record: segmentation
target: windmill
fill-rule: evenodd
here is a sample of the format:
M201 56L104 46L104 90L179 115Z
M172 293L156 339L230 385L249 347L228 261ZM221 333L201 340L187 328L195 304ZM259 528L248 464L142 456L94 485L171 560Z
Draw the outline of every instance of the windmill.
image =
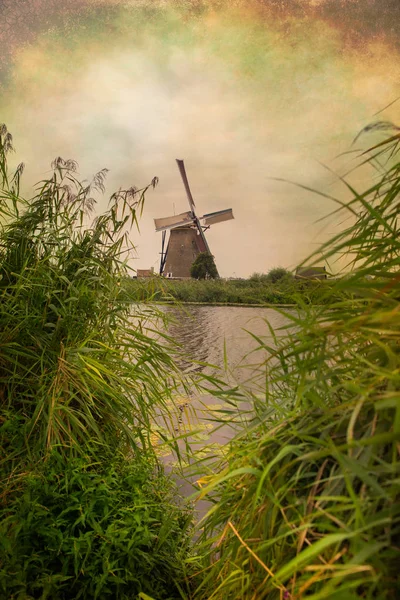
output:
M169 277L189 278L191 265L200 252L211 252L204 233L211 225L233 219L232 208L206 214L198 218L195 212L195 204L190 189L183 160L176 159L186 192L189 204L190 210L173 216L154 219L156 231L162 233L162 241L160 267L160 274ZM166 236L168 230L170 233L168 242L166 245Z

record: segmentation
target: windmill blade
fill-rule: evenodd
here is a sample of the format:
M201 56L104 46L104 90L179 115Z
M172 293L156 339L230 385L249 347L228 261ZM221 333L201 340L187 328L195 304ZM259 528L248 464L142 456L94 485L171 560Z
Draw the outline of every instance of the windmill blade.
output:
M199 232L200 237L202 241L202 243L200 246L202 252L206 252L211 253L202 227L198 219L196 217L195 222L195 223ZM204 247L201 247L202 244Z
M178 166L184 185L188 199L191 210L195 215L195 204L192 196L187 177L184 164L184 160L176 159Z
M234 219L232 209L227 209L223 210L210 213L206 214L201 217L201 220L203 220L204 226L210 226L210 225L222 222L229 220Z
M163 272L166 259L166 252L164 252L165 245L166 231L165 229L163 232L162 230L162 244L161 251L160 264L159 273L161 276Z
M190 224L194 222L193 216L191 212L187 210L187 212L172 216L163 218L154 219L155 227L156 231L162 231L185 225Z
M210 248L209 247L202 227L198 218L196 216L195 222L198 229L201 240L201 242L199 245L202 252L206 252L210 254L211 254ZM217 268L216 271L217 277L219 277L219 274ZM201 246L204 245L204 247Z

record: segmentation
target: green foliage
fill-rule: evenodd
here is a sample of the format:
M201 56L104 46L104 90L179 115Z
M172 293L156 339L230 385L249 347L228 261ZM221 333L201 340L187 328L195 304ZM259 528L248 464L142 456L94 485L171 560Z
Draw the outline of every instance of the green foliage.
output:
M122 456L91 464L81 458L66 461L59 455L52 455L49 460L20 481L19 488L10 494L0 514L0 596L8 598L43 598L62 600L82 598L136 599L141 591L156 599L181 598L179 587L185 579L184 562L189 550L191 512L177 507L171 482L158 471L155 461L144 460L128 461Z
M218 272L215 264L214 257L208 252L201 252L196 258L193 263L191 267L190 272L192 278L201 280L208 279L214 279L218 278Z
M284 331L275 332L269 327L268 338L255 338L267 359L258 369L266 385L261 389L227 395L231 404L245 400L253 407L248 424L231 443L224 459L211 466L209 477L203 478L201 496L210 498L215 504L202 524L205 577L195 597L206 600L298 598L355 600L360 598L390 600L399 597L398 561L400 532L400 401L400 319L399 315L400 281L399 275L400 255L398 204L400 185L400 164L397 160L400 136L396 130L394 136L371 150L372 160L389 158L380 180L360 195L350 188L353 197L342 210L351 214L350 225L322 248L324 260L345 253L353 268L351 273L325 288L338 296L329 308L304 304L301 311L281 311L289 323Z
M258 272L254 272L249 278L250 283L251 282L254 282L261 283L266 281L267 279L267 275L263 273Z
M297 281L285 276L275 283L257 277L247 281L129 281L123 253L127 244L126 225L135 222L144 194L133 189L113 195L109 211L85 226L92 203L90 189L101 189L104 173L86 187L76 181L73 162L57 160L53 177L42 183L37 196L29 203L19 197L20 166L12 178L7 172L6 157L12 142L5 128L0 129L1 214L0 247L0 440L1 448L0 581L4 598L154 598L209 600L283 598L394 600L400 595L397 571L400 533L400 310L400 247L398 201L400 187L399 132L371 150L371 162L389 157L380 179L361 195L349 186L353 198L342 209L350 214L349 226L319 250L325 261L346 253L352 272L338 281ZM221 410L221 424L233 417L239 432L222 454L199 463L203 472L201 496L214 503L203 523L195 560L188 542L190 513L173 501L174 489L162 473L150 445L151 423L168 405L169 396L182 382L172 357L175 349L154 340L158 316L153 305L143 310L131 305L132 299L186 300L190 301L260 303L267 297L277 305L292 300L301 310L281 310L289 325L277 333L267 324L267 336L255 338L265 359L251 376L262 375L263 386L232 390L209 377L219 402L225 397L232 411ZM193 579L190 567L200 560L195 593L187 582Z
M98 444L115 445L126 443L135 448L147 448L151 415L162 408L176 385L181 384L179 372L173 361L173 348L162 346L150 331L161 316L154 310L141 315L138 309L123 301L120 284L127 275L128 227L135 223L142 206L145 190L129 189L112 195L109 210L91 221L90 215L95 203L91 193L103 190L105 170L96 175L91 183L83 185L75 177L76 163L59 159L55 160L52 178L40 183L38 194L30 201L25 201L15 193L3 159L3 188L0 192L0 217L4 218L0 230L0 417L11 413L20 417L21 435L25 441L25 452L42 454L56 446L73 453L84 451L87 440L92 439L91 450ZM9 140L9 133L2 136Z
M127 300L136 301L144 301L148 300L162 302L189 302L231 304L250 304L255 305L270 304L275 305L290 304L302 306L304 304L324 304L336 302L339 298L350 297L350 293L333 286L332 282L314 280L300 281L290 277L283 278L274 284L266 280L267 275L263 275L259 279L253 276L249 279L237 280L170 280L162 278L153 278L146 280L124 280L123 285Z
M400 533L400 506L397 461L393 462L393 450L399 437L391 431L395 410L373 406L374 402L366 401L360 413L356 402L347 406L340 405L330 410L309 409L276 422L266 419L232 444L227 460L228 466L216 477L210 479L210 486L203 493L214 491L216 506L204 525L204 546L208 553L206 560L209 570L198 593L199 598L215 598L238 597L238 589L242 598L290 598L308 596L322 598L339 598L347 589L348 598L397 598L400 589L397 576L398 560L396 541Z
M267 274L257 273L253 273L250 278L250 281L261 282L265 282L276 283L283 280L289 280L293 278L292 274L286 269L282 267L276 267L269 270Z
M281 267L277 267L270 270L267 274L267 281L274 283L278 282L284 278L286 278L286 279L291 277L291 273L285 269Z
M163 316L153 308L141 309L125 301L121 283L128 276L129 228L137 222L147 188L122 190L112 195L107 212L91 219L95 201L92 195L104 190L105 169L96 175L91 183L80 183L76 178L76 163L57 158L52 176L39 184L36 196L27 202L19 194L21 167L11 176L7 168L7 154L12 148L12 138L3 125L0 131L0 374L0 598L136 598L139 591L158 598L180 598L185 586L185 558L188 552L187 528L191 516L180 503L174 487L163 474L154 454L151 440L153 420L169 409L175 389L186 385L174 361L175 347L169 339L154 336L154 329Z

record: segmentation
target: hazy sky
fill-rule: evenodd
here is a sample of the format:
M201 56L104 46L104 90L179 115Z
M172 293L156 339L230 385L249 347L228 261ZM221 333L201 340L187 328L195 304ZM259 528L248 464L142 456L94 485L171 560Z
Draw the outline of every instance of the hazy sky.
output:
M104 167L109 168L107 195L120 187L143 186L156 175L160 186L148 193L139 234L132 232L138 255L135 268L158 267L161 236L154 231L153 219L189 209L175 159L183 158L199 214L232 207L236 220L213 226L206 235L222 276L244 276L279 265L292 268L332 232L332 226L316 222L334 208L328 200L272 178L285 178L345 198L345 191L323 164L343 174L350 157L336 157L348 150L359 129L378 119L399 121L400 101L379 114L375 114L400 95L400 0L63 0L0 0L0 119L13 134L17 153L15 160L26 162L24 191L28 194L31 185L48 174L54 156L77 159L83 179ZM361 188L367 174L359 172L351 180ZM106 205L107 194L99 203L100 209Z

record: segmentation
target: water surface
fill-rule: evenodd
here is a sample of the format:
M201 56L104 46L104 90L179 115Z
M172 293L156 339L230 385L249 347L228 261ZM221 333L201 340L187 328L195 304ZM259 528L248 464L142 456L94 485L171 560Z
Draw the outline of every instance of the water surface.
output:
M187 306L178 308L169 306L161 307L169 318L168 332L181 346L181 355L178 362L185 373L194 376L205 374L227 381L231 387L239 386L262 394L264 372L260 367L269 355L266 349L260 349L260 341L269 346L274 346L273 337L269 326L278 334L288 321L275 309L259 307ZM194 388L192 394L177 398L177 407L171 407L169 429L176 437L187 436L179 441L180 450L185 454L185 439L189 442L197 457L201 459L221 453L225 444L235 435L236 429L231 425L218 425L222 410L228 409L237 418L241 418L241 412L210 393L200 393ZM196 482L204 473L196 466L191 474L187 473L185 480L177 476L183 495L187 497L198 489ZM168 450L163 456L163 460L168 470L173 469L177 458ZM205 502L200 502L195 506L200 516L204 515L210 506ZM243 402L238 405L243 409L251 409L251 402Z
M263 364L268 356L268 351L264 348L260 349L260 341L269 346L273 346L273 336L269 327L279 334L280 329L285 326L286 319L278 312L272 308L253 307L193 306L177 307L166 306L161 308L169 317L168 333L180 344L181 354L178 361L183 371L192 377L204 374L226 381L232 388L238 386L242 389L248 389L262 393L264 377ZM221 409L233 409L211 393L200 393L194 387L192 393L177 399L177 407L171 408L171 418L170 429L178 437L183 434L189 434L189 440L193 449L200 450L207 444L224 445L232 436L235 430L225 425L215 430L215 421ZM242 403L242 408L252 407Z
M285 324L285 319L280 313L271 308L255 307L194 306L187 306L182 308L166 307L165 312L173 319L169 327L169 332L182 346L185 352L196 361L213 365L220 369L224 368L225 351L229 366L233 370L245 363L253 362L264 357L253 355L254 350L259 344L249 332L264 340L268 344L272 344L272 337L267 325L267 321L276 332ZM196 371L203 371L208 373L213 370L188 361L181 364L185 372Z

